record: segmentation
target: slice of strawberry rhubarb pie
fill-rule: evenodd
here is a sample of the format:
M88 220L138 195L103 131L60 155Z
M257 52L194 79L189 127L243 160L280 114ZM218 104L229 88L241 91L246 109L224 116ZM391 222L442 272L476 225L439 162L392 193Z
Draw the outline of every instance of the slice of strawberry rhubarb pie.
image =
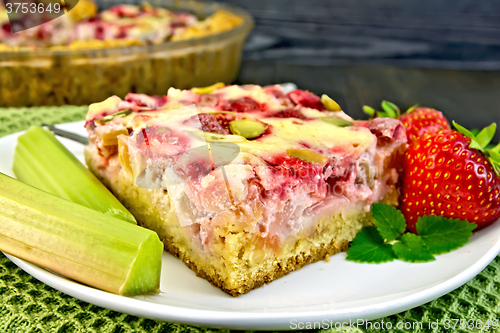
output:
M295 90L285 94L280 85L261 87L256 85L232 86L216 86L186 90L169 89L167 96L155 97L130 93L122 100L115 96L90 106L86 124L90 143L86 150L87 165L115 194L136 217L140 224L157 232L165 245L165 249L178 257L199 275L229 294L236 297L301 267L347 249L349 243L364 226L371 224L370 207L374 202L398 203L398 173L406 143L405 129L397 119L379 118L369 121L355 121L341 111L336 103L325 95L321 98L304 90Z

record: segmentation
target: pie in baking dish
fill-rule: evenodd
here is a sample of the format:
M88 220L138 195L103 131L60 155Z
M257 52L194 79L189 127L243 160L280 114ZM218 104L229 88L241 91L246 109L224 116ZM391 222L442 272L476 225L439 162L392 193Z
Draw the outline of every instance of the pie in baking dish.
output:
M66 50L85 49L161 43L168 41L176 41L202 37L230 30L242 24L243 18L222 9L203 19L198 19L195 15L185 12L176 12L160 7L154 7L145 2L140 6L128 4L121 4L99 11L95 2L91 0L80 0L76 6L65 15L29 29L16 32L11 32L11 25L7 13L13 10L10 5L6 8L0 1L0 52L9 51L20 51L46 49L57 50ZM29 13L22 15L20 11L16 21L23 22L32 19ZM57 12L63 11L57 6Z

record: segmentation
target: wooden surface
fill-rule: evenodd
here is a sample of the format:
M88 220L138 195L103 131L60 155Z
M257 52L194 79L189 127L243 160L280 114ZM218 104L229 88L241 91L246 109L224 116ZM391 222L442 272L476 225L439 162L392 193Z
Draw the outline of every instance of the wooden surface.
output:
M362 105L378 107L383 99L391 101L406 109L415 104L432 107L442 111L446 117L470 128L485 127L494 121L500 125L500 71L471 71L440 69L402 68L389 66L369 65L308 66L300 64L293 64L280 61L247 60L243 62L239 83L254 83L264 85L280 82L294 82L300 87L319 94L326 93L338 102L348 114L355 118L363 118ZM497 132L496 141L500 141L500 133Z
M245 8L255 17L256 26L248 45L246 57L253 60L266 59L287 59L299 63L313 63L323 65L350 62L368 62L437 68L500 69L500 1L494 0L403 0L314 0L310 1L292 0L221 0Z
M448 118L470 127L483 127L494 121L500 124L500 1L494 0L375 0L315 0L311 1L291 0L221 0L247 9L255 18L256 26L247 43L245 57L238 83L272 84L278 82L294 82L302 88L318 93L326 93L338 101L345 110L355 118L363 117L361 109L362 105L378 106L383 99L392 101L405 108L417 103L442 110ZM495 140L500 140L498 133Z

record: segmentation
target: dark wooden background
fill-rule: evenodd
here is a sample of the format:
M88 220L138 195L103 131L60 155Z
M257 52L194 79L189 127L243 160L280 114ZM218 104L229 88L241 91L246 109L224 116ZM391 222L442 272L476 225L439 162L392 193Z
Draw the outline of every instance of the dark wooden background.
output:
M239 79L240 83L269 84L279 82L295 82L300 87L318 93L326 93L338 101L348 113L355 117L362 117L361 107L365 104L376 106L385 98L405 108L417 103L442 110L448 118L470 127L485 126L494 121L500 122L500 0L315 0L311 1L299 0L221 0L246 9L255 17L256 27L247 42L244 60Z

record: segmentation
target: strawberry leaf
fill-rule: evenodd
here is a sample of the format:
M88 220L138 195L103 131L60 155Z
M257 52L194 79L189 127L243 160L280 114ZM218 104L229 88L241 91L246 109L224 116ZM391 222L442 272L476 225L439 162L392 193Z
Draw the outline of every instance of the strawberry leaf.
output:
M410 113L414 111L415 109L419 107L419 104L416 104L412 106L406 111L406 113Z
M372 117L375 115L376 111L376 110L366 105L364 106L363 107L363 111L367 114Z
M353 240L348 250L346 259L351 261L369 263L379 263L391 261L397 258L396 257L390 244L385 244L383 239L375 227L368 226L362 229Z
M500 163L494 163L492 164L495 172L499 177L500 175Z
M476 138L475 137L475 135L473 133L462 126L458 124L454 121L452 122L457 131L458 131L463 134L472 139Z
M395 243L393 246L393 250L397 257L401 260L409 262L423 262L434 261L435 258L430 251L421 237L411 233L406 233L401 237L400 242Z
M477 136L481 131L481 129L475 128L473 129L471 129L470 132L475 136Z
M476 129L469 131L457 123L453 122L453 124L458 131L471 139L471 143L469 144L469 148L477 149L482 152L492 165L497 175L500 176L500 161L498 153L500 153L500 144L494 147L489 144L494 136L497 127L496 123L493 123L489 126L480 131Z
M495 150L497 149L495 148L500 147L500 145L492 149L486 149L485 151L485 155L486 153L488 159L492 165L497 175L500 176L500 153Z
M496 151L493 149L489 149L485 151L488 153L488 154L492 163L500 163L500 153Z
M396 118L400 115L400 111L398 107L395 104L385 100L381 103L382 108L387 114L388 116L392 118Z
M475 139L471 139L471 143L469 145L470 148L476 149L480 151L482 151L483 148Z
M491 150L496 152L499 153L500 153L500 142L498 145L491 148Z
M405 231L406 227L406 223L405 219L403 215L399 210L394 207L387 204L376 203L372 205L372 209L373 216L375 220L375 224L380 234L385 240L390 242L394 240L401 234Z
M496 123L492 123L491 125L487 127L480 131L480 133L475 136L475 140L481 147L483 149L490 143L494 136L496 131L497 127Z
M416 226L417 232L429 249L432 254L438 254L448 252L460 247L466 243L477 225L469 222L457 219L449 219L439 216L423 216L418 219Z

